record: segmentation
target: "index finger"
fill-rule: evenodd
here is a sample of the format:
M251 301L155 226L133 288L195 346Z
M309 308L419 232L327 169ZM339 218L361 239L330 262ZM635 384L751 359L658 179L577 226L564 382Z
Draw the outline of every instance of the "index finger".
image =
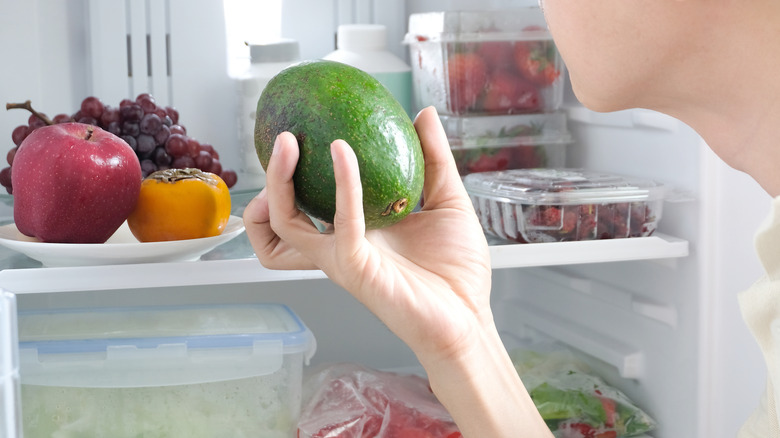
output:
M423 190L424 201L423 208L437 208L447 201L460 200L466 200L470 203L452 154L447 137L435 107L427 107L420 111L415 119L414 124L421 142L425 164L425 178Z

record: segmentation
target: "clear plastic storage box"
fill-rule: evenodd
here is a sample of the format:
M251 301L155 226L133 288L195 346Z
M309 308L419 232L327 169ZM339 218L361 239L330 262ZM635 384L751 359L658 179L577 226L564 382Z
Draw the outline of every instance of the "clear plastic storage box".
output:
M18 342L17 337L16 307L15 296L10 293L0 290L0 438L21 438L19 383Z
M26 436L94 436L117 438L147 436L228 437L291 437L300 412L303 367L316 349L314 336L287 306L272 304L195 306L60 310L19 313L20 363L24 431Z
M494 171L525 168L564 167L566 163L566 150L572 139L567 127L567 117L562 111L548 114L537 114L463 117L459 116L440 116L461 176L476 172Z
M551 112L559 109L563 99L564 65L548 30L541 10L536 7L506 10L484 11L458 11L419 13L410 15L408 32L403 42L408 45L412 72L414 103L417 110L432 104L442 114L460 115L473 114L506 114Z
M661 217L665 189L663 185L649 180L579 169L522 169L497 172L474 173L465 177L464 182L485 232L505 239L524 243L573 241L650 236L654 232Z

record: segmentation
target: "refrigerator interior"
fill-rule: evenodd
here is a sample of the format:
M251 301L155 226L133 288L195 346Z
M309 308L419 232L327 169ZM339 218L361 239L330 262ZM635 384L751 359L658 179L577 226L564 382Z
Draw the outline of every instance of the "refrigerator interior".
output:
M740 316L735 297L763 273L752 247L752 235L769 210L769 197L747 176L724 165L691 129L678 121L645 109L598 115L580 106L570 89L566 92L566 109L575 143L569 146L566 165L652 178L673 187L659 223L660 251L641 242L600 242L595 250L576 246L547 255L529 245L493 245L494 285L492 294L495 316L508 347L524 336L540 332L585 353L596 371L659 421L653 437L732 437L757 403L765 381L764 363ZM84 97L93 94L110 103L150 90L159 101L175 105L193 135L213 143L224 157L225 167L239 168L234 87L228 72L242 61L230 57L222 1L40 0L21 2L0 0L0 27L2 59L11 60L0 72L0 95L5 102L30 101L49 114L73 111ZM261 268L244 242L233 244L226 255L215 253L197 269L186 263L115 267L41 268L35 262L4 249L0 251L0 287L16 293L19 309L152 304L247 302L281 302L290 305L317 337L318 348L312 364L351 360L382 369L417 369L413 353L357 302L317 272L274 272ZM278 0L279 33L300 41L302 58L319 58L333 49L333 37L337 24L374 22L388 25L389 48L404 58L406 49L401 43L409 13L443 9L474 8L473 2L435 0L352 1ZM9 111L0 118L0 132L7 133L4 151L11 147L10 132L29 117L20 111ZM237 187L249 196L260 187L242 186L242 175ZM13 219L7 201L2 210L4 224ZM481 7L501 7L513 2L494 1Z

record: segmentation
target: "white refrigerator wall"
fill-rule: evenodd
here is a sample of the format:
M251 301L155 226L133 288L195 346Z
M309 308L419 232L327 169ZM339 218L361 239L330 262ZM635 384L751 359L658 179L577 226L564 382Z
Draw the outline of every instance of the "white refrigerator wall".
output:
M692 130L679 122L667 124L663 116L642 110L605 114L591 113L570 101L571 128L577 142L570 148L569 165L655 178L673 187L658 231L689 240L690 254L687 258L652 262L631 262L555 268L572 277L568 280L585 293L562 294L552 287L534 295L544 306L557 305L558 316L567 322L589 320L584 326L601 330L642 351L646 362L645 376L622 387L668 424L662 424L658 436L733 437L758 402L765 380L763 361L739 314L735 295L761 276L760 265L753 251L752 235L769 210L769 197L745 175L725 166ZM600 311L587 315L595 307Z
M642 110L597 115L581 107L569 90L566 101L575 143L569 147L569 165L654 178L673 187L672 199L665 204L659 232L689 241L690 256L676 259L495 270L493 298L497 319L509 345L528 328L544 331L604 360L593 360L606 377L659 420L658 438L730 438L757 404L766 377L762 359L739 314L735 295L749 286L763 272L751 246L754 232L769 210L769 197L747 176L724 165L689 127L659 114ZM75 111L82 98L94 93L110 104L148 89L177 107L192 136L215 144L229 167L236 165L235 95L229 78L221 3L216 0L0 0L0 56L6 68L0 69L0 97L6 102L30 100L49 115ZM18 297L20 308L66 306L193 302L278 301L290 304L316 334L319 346L315 362L353 360L384 369L416 365L415 356L362 307L327 279L261 283L26 295ZM303 58L318 58L333 50L336 26L346 23L381 23L389 26L389 49L406 58L401 42L409 13L435 10L484 8L536 3L502 1L482 2L443 0L282 0L281 36L299 39ZM0 133L7 135L0 152L10 149L12 128L26 122L28 115L16 109L0 116ZM146 54L131 63L143 73L129 77L127 52ZM166 47L167 58L159 58L159 46Z
M59 113L74 114L85 97L95 95L108 105L117 106L123 98L135 98L139 93L150 92L159 104L176 106L189 135L204 143L210 143L219 151L223 167L235 169L238 165L236 152L237 124L234 84L227 74L226 36L222 2L213 0L32 0L28 1L0 0L0 36L3 43L0 52L5 63L0 75L0 95L5 103L31 100L33 107L51 117ZM14 109L0 119L0 131L9 133L18 125L26 123L29 113ZM2 151L7 151L12 145L9 135Z

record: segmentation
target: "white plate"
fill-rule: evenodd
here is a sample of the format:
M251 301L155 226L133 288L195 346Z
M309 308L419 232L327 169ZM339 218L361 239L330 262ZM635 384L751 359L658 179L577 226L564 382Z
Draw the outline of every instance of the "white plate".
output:
M158 242L140 242L132 235L126 222L103 244L45 243L19 233L14 223L0 226L0 245L22 253L33 259L40 261L45 267L80 266L161 262L193 261L199 259L203 254L241 234L245 230L242 218L231 215L221 235L205 238Z

